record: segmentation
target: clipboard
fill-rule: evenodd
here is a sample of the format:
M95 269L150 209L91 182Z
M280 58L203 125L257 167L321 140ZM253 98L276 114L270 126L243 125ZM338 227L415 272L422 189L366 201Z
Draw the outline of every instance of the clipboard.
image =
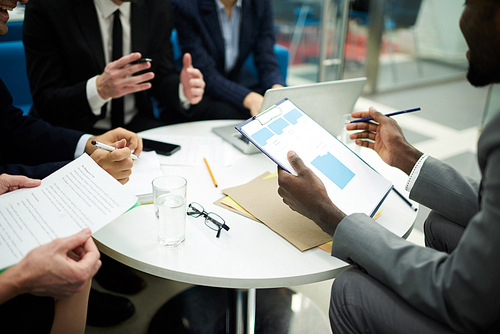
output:
M287 160L287 152L293 150L301 157L304 162L323 182L329 196L336 205L346 214L361 213L373 217L393 187L392 183L381 175L349 148L306 114L289 99L285 98L257 115L236 126L237 130L279 166L293 175L298 175Z

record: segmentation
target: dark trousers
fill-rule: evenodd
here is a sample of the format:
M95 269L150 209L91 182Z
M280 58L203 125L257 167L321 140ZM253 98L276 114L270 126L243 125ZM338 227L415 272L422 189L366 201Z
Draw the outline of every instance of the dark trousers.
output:
M332 288L329 315L333 333L407 333L438 334L455 333L452 329L420 312L404 300L392 290L374 278L356 268L351 268L338 275L334 281ZM432 211L429 215L424 225L426 246L450 253L456 246L465 228Z
M14 334L50 333L54 316L54 299L49 297L39 297L28 294L24 294L6 302L0 306L0 332L7 334L16 333Z

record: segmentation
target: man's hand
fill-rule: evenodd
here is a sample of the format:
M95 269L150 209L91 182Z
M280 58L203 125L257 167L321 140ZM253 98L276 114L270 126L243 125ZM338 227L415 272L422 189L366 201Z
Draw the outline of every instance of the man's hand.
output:
M151 88L151 83L147 82L154 78L154 72L148 72L133 77L133 74L150 68L151 64L147 62L130 65L130 63L141 58L141 53L132 53L108 64L105 68L103 73L97 77L96 82L97 90L99 94L103 99L114 98L118 98L128 94L146 90Z
M180 74L180 82L182 85L184 94L191 104L193 105L198 103L202 100L204 92L205 84L202 73L197 69L192 66L192 59L190 54L186 53L183 57L183 67Z
M132 153L130 149L126 145L126 140L122 140L112 145L118 149L111 152L101 149L96 149L90 156L97 164L122 184L126 184L128 182L129 178L132 173L133 161L130 156Z
M356 145L367 147L376 151L385 163L400 169L409 175L415 164L422 154L422 153L409 144L406 140L401 129L395 120L378 112L371 106L368 112L354 112L350 115L354 118L359 118L372 117L374 122L351 123L346 126L346 130L363 130L363 131L351 134L350 138L356 141Z
M250 110L250 115L253 116L257 115L260 111L263 101L263 96L255 92L251 92L244 98L243 105L244 107Z
M255 116L259 113L264 99L262 95L258 93L254 92L251 92L244 98L243 105L245 108L249 109L250 113L251 116ZM272 89L279 88L283 88L283 86L279 84L275 84L270 88Z
M87 228L72 236L64 238L56 239L31 251L19 263L5 271L1 276L5 283L16 285L14 296L24 293L29 293L41 296L49 296L58 299L69 297L83 289L88 281L92 278L101 266L100 254L91 236L91 231Z
M93 140L118 148L115 144L116 144L124 139L126 142L125 146L129 148L135 155L139 156L142 151L143 147L142 138L135 133L122 128L116 128L105 133L99 136L93 136L86 142L85 152L90 155L96 150L95 146L91 144Z
M134 133L122 128L117 128L103 134L103 135L91 137L87 142L85 150L90 156L95 161L105 170L123 184L127 183L132 172L133 162L130 156L133 150L137 157L142 151L143 146L141 137ZM98 149L90 143L94 140L117 148L115 151L109 152L105 150Z
M41 181L37 179L32 179L25 176L17 176L5 174L0 174L0 194L16 190L22 188L28 188L35 187L40 185Z
M296 211L312 220L329 235L333 235L337 226L346 215L333 204L329 197L322 181L306 166L298 155L291 150L288 154L288 159L292 166L298 174L297 177L278 167L278 194L283 198L283 202L289 206L292 210Z

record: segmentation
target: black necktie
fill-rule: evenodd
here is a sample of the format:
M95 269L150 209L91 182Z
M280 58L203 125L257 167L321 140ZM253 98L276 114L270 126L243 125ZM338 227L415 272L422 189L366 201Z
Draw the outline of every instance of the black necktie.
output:
M116 10L114 14L112 44L112 62L122 57L123 47L123 42L122 27L120 19L120 11ZM124 97L112 99L111 110L111 118L112 128L120 127L124 126Z

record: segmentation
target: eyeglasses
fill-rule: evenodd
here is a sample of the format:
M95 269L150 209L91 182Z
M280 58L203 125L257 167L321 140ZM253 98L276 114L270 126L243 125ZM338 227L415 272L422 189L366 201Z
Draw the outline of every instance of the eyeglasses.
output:
M193 216L195 219L201 216L205 217L205 225L211 229L218 232L217 233L216 237L219 238L222 229L228 231L230 227L226 225L224 219L218 215L212 212L206 212L203 207L199 203L194 202L188 205L187 216Z

